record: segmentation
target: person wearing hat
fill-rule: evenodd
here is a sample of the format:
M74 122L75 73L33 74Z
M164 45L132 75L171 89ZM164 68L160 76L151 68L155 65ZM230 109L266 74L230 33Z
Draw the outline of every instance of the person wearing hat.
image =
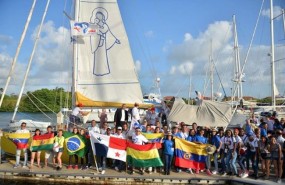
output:
M68 129L69 129L76 124L79 124L80 122L80 117L78 116L85 116L89 114L89 112L86 112L82 111L83 104L82 103L78 103L78 104L72 111L72 112L69 117L70 119L71 124L70 124Z
M173 133L169 132L166 134L166 138L162 140L163 144L163 148L164 162L164 175L170 175L170 171L173 157L174 153L174 143L173 139L172 134Z
M218 130L215 128L214 128L211 130L212 132L211 144L215 146L216 147L216 151L212 154L214 159L214 162L215 170L212 171L212 174L217 174L218 172L218 156L220 152L221 146L222 148L222 143L220 138L218 134L217 135Z

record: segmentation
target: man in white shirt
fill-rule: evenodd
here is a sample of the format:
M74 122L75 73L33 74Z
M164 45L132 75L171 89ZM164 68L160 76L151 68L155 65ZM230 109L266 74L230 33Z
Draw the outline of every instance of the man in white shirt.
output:
M114 137L122 139L125 139L125 137L123 133L122 132L122 127L118 126L120 127L117 127L116 132L113 136ZM115 160L115 170L121 172L123 169L123 161L119 160Z
M23 168L27 168L27 161L28 159L27 148L23 148L25 149L16 149L16 164L14 165L14 169L15 168L19 167L20 163L20 159L21 151L23 151L24 155L24 159ZM21 123L21 128L16 131L15 133L30 133L28 129L26 129L26 123L24 122Z
M122 104L122 107L116 110L114 117L114 121L116 125L116 127L122 127L122 125L126 122L128 122L128 111L126 109L126 105L124 104Z
M80 122L80 117L78 116L82 115L80 116L85 116L89 114L90 113L82 111L81 107L83 107L83 104L81 103L79 103L77 107L75 107L69 117L70 119L69 129L73 127L75 124L79 124Z
M140 119L139 110L138 109L139 105L140 104L136 103L135 102L134 107L132 110L132 117L130 129L131 131L135 123L139 123Z
M98 126L97 125L95 120L92 120L91 123L91 127L88 127L88 130L89 132L92 131L96 133L99 133L100 135L100 130Z

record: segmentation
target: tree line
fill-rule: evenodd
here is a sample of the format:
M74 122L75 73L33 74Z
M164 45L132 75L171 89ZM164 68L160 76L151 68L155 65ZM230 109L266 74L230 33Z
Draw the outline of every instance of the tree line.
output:
M62 88L59 88L51 89L44 88L39 90L33 91L29 91L25 94L22 96L19 107L19 111L22 112L39 112L40 110L44 112L59 112L62 107L72 108L71 107L71 93L66 91ZM0 109L0 112L7 112L14 111L15 106L18 98L18 96L13 94L9 94L11 95L5 95L4 100ZM2 93L1 89L3 88L0 88L0 94Z

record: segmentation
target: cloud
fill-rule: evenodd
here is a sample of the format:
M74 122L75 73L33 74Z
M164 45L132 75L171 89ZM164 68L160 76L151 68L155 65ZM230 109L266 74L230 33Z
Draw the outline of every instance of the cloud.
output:
M150 31L145 32L145 37L150 38L154 37L154 32L152 30L148 30Z
M191 74L192 70L193 70L194 64L191 62L186 62L182 64L181 64L178 66L171 66L170 73L170 74L174 74L179 73L183 75L185 74L189 74L187 75Z
M138 60L135 61L135 67L138 74L141 70L141 62Z
M280 20L282 16L281 16L278 15L282 14L282 8L279 6L274 6L273 9L273 17L275 17L280 16L278 18L276 19ZM261 15L266 17L270 18L270 9L264 9L263 11L262 9Z

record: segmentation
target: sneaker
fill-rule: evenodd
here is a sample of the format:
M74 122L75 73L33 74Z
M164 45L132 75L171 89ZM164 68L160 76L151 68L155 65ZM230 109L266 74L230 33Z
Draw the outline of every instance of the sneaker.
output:
M211 172L213 173L211 174L216 175L217 173L217 171L215 170Z
M248 173L244 172L246 173L242 173L241 176L241 178L245 178L248 177Z
M206 173L209 177L210 176L212 175L211 171L208 169L207 168Z
M88 168L88 166L84 166L86 167L82 167L82 170L87 170Z
M27 165L23 165L22 168L27 169L29 167Z
M141 170L141 175L144 175L144 170Z
M101 173L102 169L100 166L98 169Z
M132 169L129 173L130 175L134 174L134 171Z
M280 184L281 183L281 179L279 177L276 182Z
M67 169L72 169L72 167L73 166L69 165L68 164Z
M74 168L76 170L78 170L78 165L74 165L73 169Z
M157 173L157 171L158 170L154 169L154 173Z
M57 166L56 170L59 171L62 169L62 167L58 166Z
M15 167L15 169L19 167L20 166L16 164L16 165L13 166L14 169Z
M181 172L181 169L176 169L176 172L179 173Z
M101 175L105 174L105 170L102 170L101 174L103 174Z
M199 170L196 169L196 172L194 173L199 174Z
M119 171L119 169L116 165L115 170L115 171Z
M228 173L224 172L223 171L222 176L226 176L227 174Z
M265 176L264 179L265 180L269 180L269 176Z

